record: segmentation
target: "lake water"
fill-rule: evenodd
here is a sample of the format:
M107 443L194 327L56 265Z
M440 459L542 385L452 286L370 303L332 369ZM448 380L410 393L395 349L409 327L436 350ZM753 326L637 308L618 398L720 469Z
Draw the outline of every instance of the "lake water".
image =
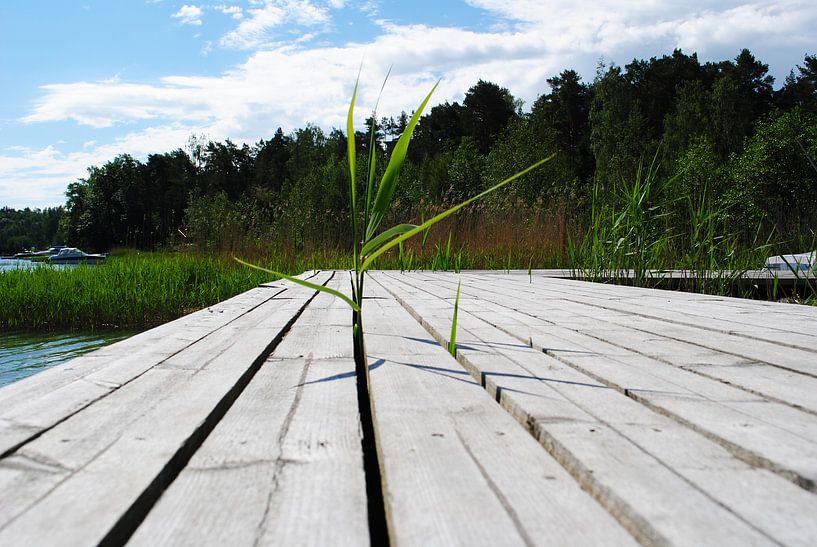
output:
M67 361L80 355L133 335L139 331L125 330L111 330L109 331L49 333L11 331L13 332L0 331L0 387L24 378L42 370ZM39 267L62 269L73 268L75 265L49 265L26 260L0 259L0 273L12 270L29 270Z
M11 383L91 351L133 335L137 331L123 330L107 331L58 333L4 332L0 332L0 387Z
M0 259L0 273L11 270L30 270L39 267L47 267L55 269L68 269L76 267L76 265L65 264L53 265L43 262L33 262L29 260L5 259Z
M0 259L0 272L8 270L20 269L24 269L26 270L31 269L37 266L37 263L26 260L4 259Z

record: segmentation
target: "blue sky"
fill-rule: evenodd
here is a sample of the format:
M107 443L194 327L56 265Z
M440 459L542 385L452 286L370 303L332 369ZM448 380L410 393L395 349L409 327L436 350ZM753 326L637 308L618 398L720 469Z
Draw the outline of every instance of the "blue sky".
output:
M732 58L745 46L769 66L779 85L791 69L817 48L817 5L812 1L692 1L676 4L654 0L562 2L543 0L217 0L211 2L162 0L3 0L0 11L0 206L41 207L63 204L67 184L85 175L88 166L101 164L124 152L140 158L184 146L190 135L252 143L270 136L279 125L286 131L312 123L327 129L341 126L359 64L363 61L358 117L361 124L373 104L386 70L394 66L379 113L392 114L411 110L439 77L443 80L432 102L459 100L479 78L498 82L529 105L548 88L545 79L572 67L590 81L600 60L625 65L629 60L668 53L675 47L697 52L702 61Z

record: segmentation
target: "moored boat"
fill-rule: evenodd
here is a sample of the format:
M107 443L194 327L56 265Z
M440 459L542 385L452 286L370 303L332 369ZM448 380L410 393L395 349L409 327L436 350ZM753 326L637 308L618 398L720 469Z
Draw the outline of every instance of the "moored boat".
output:
M34 252L32 256L28 257L28 260L39 262L43 262L48 260L48 258L57 254L67 246L63 245L56 245L46 249L48 250Z
M63 249L67 247L64 245L55 245L43 251L25 250L19 253L17 253L11 256L0 257L0 258L11 259L29 259L34 260L38 259L43 260L50 256L58 254Z
M68 264L91 263L96 263L105 259L107 255L101 254L89 254L82 251L77 248L67 247L62 249L55 255L47 257L50 264Z
M57 254L63 249L68 248L64 245L55 245L46 250L34 252L32 256L35 257L52 256Z
M34 256L36 251L30 250L26 251L25 251L18 253L17 253L11 258L18 259L25 259Z

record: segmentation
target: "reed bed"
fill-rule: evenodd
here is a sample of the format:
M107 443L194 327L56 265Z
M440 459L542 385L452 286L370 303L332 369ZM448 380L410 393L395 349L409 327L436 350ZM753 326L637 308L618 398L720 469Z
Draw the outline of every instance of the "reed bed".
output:
M212 255L195 252L167 252L139 253L121 250L101 264L67 269L55 269L44 265L30 270L12 270L0 274L0 329L70 330L122 328L137 329L149 328L219 302L275 278L273 275L242 267L226 255ZM523 248L501 246L490 249L475 249L466 244L453 244L441 251L430 245L426 253L418 252L411 265L413 269L434 270L490 268L504 267L510 255L513 269L528 265L529 255ZM255 262L270 269L293 275L312 269L351 269L353 262L352 253L334 248L311 249L304 253L270 251L247 246L248 253ZM400 257L396 251L377 260L376 268L400 269Z
M30 271L10 271L0 274L0 327L7 329L36 329L40 330L120 328L148 328L228 298L268 280L270 276L237 267L224 259L191 254L150 253L111 257L103 265L81 266L68 270L59 270L43 266Z

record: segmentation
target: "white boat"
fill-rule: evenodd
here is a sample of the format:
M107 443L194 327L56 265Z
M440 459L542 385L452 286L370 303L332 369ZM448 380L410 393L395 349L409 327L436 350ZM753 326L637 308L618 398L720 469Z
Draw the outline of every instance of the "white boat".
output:
M35 252L30 256L35 257L45 257L52 256L58 254L61 250L66 248L66 245L55 245L46 250L42 251Z
M48 262L52 264L68 264L91 263L99 262L105 259L107 255L101 254L88 254L76 248L67 247L62 249L55 255L48 257Z
M773 256L766 259L765 268L771 271L781 271L808 272L817 268L817 251L813 251L809 253L789 254L785 255Z

